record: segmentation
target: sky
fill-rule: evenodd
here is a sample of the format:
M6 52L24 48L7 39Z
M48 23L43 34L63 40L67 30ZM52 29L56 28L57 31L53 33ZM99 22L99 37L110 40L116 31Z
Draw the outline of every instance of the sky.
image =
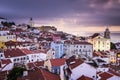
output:
M92 32L104 32L105 28L108 27L112 33L120 33L120 0L0 0L0 17L8 18L6 19L9 21L13 21L18 24L23 23L27 23L29 22L29 18L32 17L35 24L35 26L39 26L46 25L54 26L58 28L58 30L74 34L79 35L85 35L85 33ZM119 35L117 38L120 37ZM120 38L119 39L120 41Z

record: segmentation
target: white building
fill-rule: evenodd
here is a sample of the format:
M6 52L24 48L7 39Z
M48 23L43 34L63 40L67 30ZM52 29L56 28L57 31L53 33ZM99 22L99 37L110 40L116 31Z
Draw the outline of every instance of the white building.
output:
M22 64L26 63L39 61L43 61L47 59L47 55L45 51L37 50L31 50L33 51L26 49L21 49L15 48L13 49L7 49L3 52L0 52L0 60L3 59L3 60L8 59L10 59L12 63L18 63Z
M91 43L85 42L80 42L76 41L78 42L73 42L69 44L65 44L66 46L66 52L65 52L67 55L69 57L73 55L77 55L83 57L83 56L86 57L92 57L93 55L93 47Z
M24 52L26 54L27 60L26 62L28 63L31 62L41 61L46 60L47 56L45 52L40 50L33 50L33 51L26 49L21 49L23 53Z
M66 60L67 65L67 69L66 69L68 77L69 77L69 80L78 80L78 78L79 78L83 75L84 75L93 79L96 78L96 70L97 72L96 68L84 62L80 59L76 59L72 57L70 57L70 58Z
M93 43L93 50L100 51L98 50L102 51L105 50L103 51L110 50L110 32L108 28L107 27L104 33L104 35L103 37L100 33L96 33L91 36L88 38L88 43L89 41L92 45Z
M6 49L4 52L4 54L5 58L3 59L9 59L13 62L11 63L25 63L27 60L27 58L24 52L23 52L19 49L17 48L13 48L15 49Z

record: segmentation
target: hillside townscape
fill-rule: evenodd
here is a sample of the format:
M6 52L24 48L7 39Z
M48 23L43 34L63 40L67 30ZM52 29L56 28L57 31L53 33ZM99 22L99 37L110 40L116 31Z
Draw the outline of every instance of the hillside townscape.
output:
M20 24L18 25L13 22L8 22L3 18L1 18L0 31L0 80L120 80L120 43L112 43L111 40L111 34L109 29L110 28L106 26L106 28L103 32L103 34L99 33L94 33L93 35L89 36L78 36L61 31L58 31L56 27L54 26L44 26L36 27L35 28L31 17L28 24Z

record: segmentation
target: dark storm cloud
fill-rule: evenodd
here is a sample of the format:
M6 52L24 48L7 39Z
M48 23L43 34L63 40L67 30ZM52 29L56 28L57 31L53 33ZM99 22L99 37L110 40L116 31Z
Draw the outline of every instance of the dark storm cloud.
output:
M5 17L11 20L17 20L28 19L29 17L33 17L33 18L38 20L41 19L47 19L62 18L66 18L71 17L71 20L73 17L77 19L77 24L88 25L120 25L120 0L1 0L0 3L0 15L1 17ZM83 15L83 14L87 14L88 15ZM78 14L80 15L75 15Z

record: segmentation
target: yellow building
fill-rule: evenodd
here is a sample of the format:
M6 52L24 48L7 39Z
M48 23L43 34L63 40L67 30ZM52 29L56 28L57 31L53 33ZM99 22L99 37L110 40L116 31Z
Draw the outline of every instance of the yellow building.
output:
M91 36L88 38L88 43L89 41L92 45L93 43L93 50L100 51L98 50L102 51L105 50L103 51L110 50L110 32L108 28L107 27L104 33L104 35L103 37L100 33L96 33Z
M0 41L3 42L12 41L16 41L16 35L3 35L5 36L0 36Z
M4 43L0 41L0 48L1 48L5 49L6 47Z

